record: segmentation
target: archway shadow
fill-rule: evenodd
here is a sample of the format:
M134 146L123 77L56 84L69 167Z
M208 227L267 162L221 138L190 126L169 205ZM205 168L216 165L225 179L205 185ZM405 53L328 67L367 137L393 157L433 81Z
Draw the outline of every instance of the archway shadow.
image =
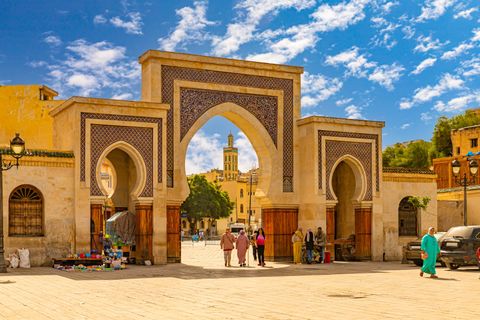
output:
M343 274L357 274L388 273L392 271L405 270L409 270L409 266L402 265L397 262L393 263L383 262L351 262L311 265L296 265L290 264L285 267L275 267L275 263L267 262L267 266L263 268L258 268L253 266L244 268L237 267L225 268L219 266L218 268L208 268L183 264L174 264L147 266L130 265L126 270L106 272L72 272L62 271L47 267L37 267L29 269L9 269L8 273L4 274L0 274L0 279L7 277L11 280L21 276L61 276L75 281L116 280L131 279L154 278L174 278L186 280L213 279L222 278L226 279L231 278L254 277L278 277L307 276L316 275L323 276Z

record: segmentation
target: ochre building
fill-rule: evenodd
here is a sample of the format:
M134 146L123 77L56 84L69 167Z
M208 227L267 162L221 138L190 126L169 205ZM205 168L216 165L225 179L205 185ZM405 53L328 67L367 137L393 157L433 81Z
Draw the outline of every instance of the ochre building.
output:
M12 160L6 145L18 131L26 142L28 153L21 159L19 168L3 172L3 217L6 254L20 247L30 248L33 265L49 264L52 258L90 250L98 246L99 233L103 231L106 210L129 210L136 215L136 250L134 254L139 262L149 259L156 264L181 261L180 231L181 227L180 206L189 193L185 170L185 160L188 144L196 132L212 117L220 115L230 120L246 134L256 151L259 162L256 174L255 199L267 240L265 255L270 260L290 259L292 255L291 234L300 226L304 229L322 226L326 231L332 255L345 239L350 239L355 247L355 259L362 260L400 259L403 244L426 232L427 226L436 226L436 207L431 205L425 215L405 204L407 196L430 196L435 204L435 175L430 172L389 172L382 168L382 132L384 122L341 119L316 116L300 118L300 84L303 68L298 67L157 51L144 52L139 59L142 69L142 101L127 101L81 97L72 97L64 101L53 100L56 92L44 86L0 86L1 114L0 149L5 160Z

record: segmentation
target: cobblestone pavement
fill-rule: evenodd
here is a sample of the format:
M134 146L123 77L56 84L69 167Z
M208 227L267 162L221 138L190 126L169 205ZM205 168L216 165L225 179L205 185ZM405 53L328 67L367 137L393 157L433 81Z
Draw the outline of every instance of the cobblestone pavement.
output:
M267 268L255 266L250 256L250 267L223 268L223 255L217 244L205 245L201 243L184 242L182 246L183 263L163 266L130 266L127 270L112 272L93 272L89 273L57 271L51 268L16 269L0 275L0 319L203 319L396 319L475 319L479 317L480 284L478 268L465 268L453 272L440 267L437 272L441 279L419 278L419 269L413 265L403 265L398 262L356 262L315 265L293 265L267 262ZM237 261L234 251L233 262Z

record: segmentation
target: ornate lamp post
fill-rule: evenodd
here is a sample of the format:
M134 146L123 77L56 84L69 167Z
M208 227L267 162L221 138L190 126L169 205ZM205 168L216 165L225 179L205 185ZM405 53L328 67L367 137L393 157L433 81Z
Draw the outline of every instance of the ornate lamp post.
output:
M12 162L5 162L2 158L2 154L0 151L0 273L4 273L7 272L4 257L4 241L3 218L3 172L10 169L15 166L18 168L19 164L19 160L25 153L25 143L20 137L18 133L16 133L16 136L11 140L10 145L10 153L8 153L17 160L13 165Z
M471 160L467 158L469 168L471 175L470 179L467 178L467 174L465 171L463 177L459 177L460 168L461 166L459 161L457 160L452 161L452 170L455 177L455 182L464 188L464 225L467 226L467 186L475 184L475 178L478 171L478 162L474 159Z

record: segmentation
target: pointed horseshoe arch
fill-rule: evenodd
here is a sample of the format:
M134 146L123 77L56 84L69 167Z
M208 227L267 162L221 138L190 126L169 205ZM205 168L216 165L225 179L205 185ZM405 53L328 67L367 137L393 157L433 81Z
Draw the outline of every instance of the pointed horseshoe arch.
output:
M347 154L339 158L333 165L329 179L329 186L335 201L338 201L337 195L335 193L333 186L333 177L336 170L338 166L341 162L345 162L349 166L353 172L355 179L355 190L353 195L352 200L357 202L361 202L365 197L367 189L367 176L364 168L361 162L356 158L351 155Z
M138 150L130 144L124 141L119 141L112 144L105 149L100 156L96 164L95 175L97 184L102 192L106 191L102 187L100 172L101 172L101 165L104 160L107 159L108 154L114 150L117 149L124 151L132 160L135 166L136 172L136 180L130 194L132 197L137 198L139 197L145 187L146 183L147 171L146 166L142 157Z

